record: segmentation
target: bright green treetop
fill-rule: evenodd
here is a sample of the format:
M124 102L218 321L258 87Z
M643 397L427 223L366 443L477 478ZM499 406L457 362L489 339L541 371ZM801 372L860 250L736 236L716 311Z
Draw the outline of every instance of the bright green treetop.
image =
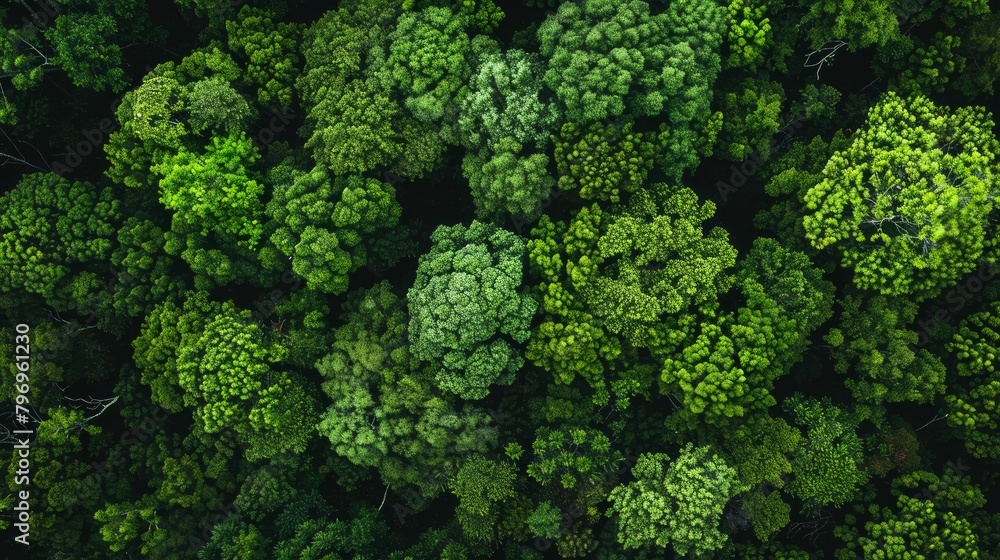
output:
M159 183L162 204L174 212L174 220L194 225L203 237L213 232L239 239L239 244L248 249L256 247L263 233L262 224L264 205L261 199L264 189L249 169L259 157L250 139L243 134L215 138L203 153L193 153L182 148L177 154L166 156L161 163L152 167L152 171L162 177Z
M899 495L894 509L882 508L874 521L865 524L865 534L857 539L865 558L873 560L961 560L965 559L974 560L980 558L977 536L969 520L937 504L932 500Z
M806 235L816 249L835 248L842 254L843 265L853 268L856 286L879 291L887 295L906 295L920 299L933 296L971 270L991 242L986 230L992 210L1000 144L992 134L993 120L982 107L963 107L952 111L920 96L903 99L890 92L869 113L865 128L854 135L848 149L834 153L822 173L823 179L804 195L807 212L803 219Z

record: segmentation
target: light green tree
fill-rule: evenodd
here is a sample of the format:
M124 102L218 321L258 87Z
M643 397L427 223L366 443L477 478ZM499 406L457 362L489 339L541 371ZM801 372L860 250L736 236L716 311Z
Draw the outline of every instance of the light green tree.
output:
M991 132L993 119L980 107L963 107L952 111L921 96L901 98L890 91L869 113L865 128L854 135L848 148L833 154L822 172L822 180L805 194L806 213L802 220L806 235L816 249L835 248L842 256L843 265L854 269L854 283L861 288L879 291L886 295L904 295L918 300L935 295L974 268L979 258L993 245L985 231L994 207L993 184L996 178L1000 144Z

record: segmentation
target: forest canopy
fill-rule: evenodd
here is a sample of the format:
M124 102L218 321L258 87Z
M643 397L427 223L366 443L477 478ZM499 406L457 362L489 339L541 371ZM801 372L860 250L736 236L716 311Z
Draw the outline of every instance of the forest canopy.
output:
M13 0L0 2L0 419L4 548L12 558L102 560L536 560L1000 560L1000 144L996 87L1000 71L1000 8L982 0L162 0Z

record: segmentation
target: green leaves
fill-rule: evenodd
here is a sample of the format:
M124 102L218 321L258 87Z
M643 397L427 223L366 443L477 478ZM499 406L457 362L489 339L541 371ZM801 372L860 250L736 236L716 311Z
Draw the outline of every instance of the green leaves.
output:
M971 315L962 322L957 333L946 347L957 359L957 372L960 378L949 385L945 398L948 408L948 424L959 431L965 440L966 449L974 456L982 458L1000 458L1000 442L998 416L1000 409L1000 376L994 362L998 353L997 349L1000 344L1000 303L994 302L988 310Z
M263 233L262 222L264 206L260 198L265 190L248 169L259 157L249 138L240 133L224 137L215 137L202 155L182 149L177 154L165 157L161 163L152 167L152 171L162 176L160 183L161 201L167 208L175 211L175 220L193 225L204 236L211 232L239 239L238 244L248 249L255 248Z
M631 122L622 126L593 124L585 129L574 123L567 123L562 126L559 138L555 140L555 161L559 173L558 186L564 190L579 190L580 197L586 200L593 199L618 203L623 195L633 192L643 184L654 162L655 146L651 141L648 134L633 133Z
M1000 145L990 132L992 121L981 107L964 107L951 112L920 96L902 99L890 92L869 113L866 128L854 136L849 148L832 154L819 182L804 195L807 213L802 219L806 234L815 249L836 247L842 255L843 265L854 268L856 286L879 291L886 295L906 295L919 299L934 296L973 268L983 252L992 246L983 230L993 210L991 185L996 175Z
M697 99L701 88L709 89L719 68L718 48L724 27L722 12L713 2L694 2L682 8L671 2L666 13L651 16L649 5L641 0L618 2L610 0L587 0L581 3L565 3L539 27L538 36L542 54L549 62L544 81L556 94L569 120L582 124L605 120L610 117L669 115L672 126L684 127L694 118L708 118L690 110L689 102L705 103Z
M475 221L469 226L441 226L430 236L434 244L430 252L421 257L416 279L408 294L412 350L418 358L438 364L437 381L442 390L454 393L465 399L481 399L488 395L491 384L510 384L523 362L519 347L529 336L529 326L537 305L537 301L522 292L522 262L525 246L523 239L503 229Z
M865 534L857 540L866 557L881 559L904 557L921 559L936 558L954 560L979 557L978 539L970 521L929 500L900 495L897 500L895 511L885 508L880 511L876 521L865 524Z
M919 308L913 301L881 296L866 298L861 296L845 295L842 303L841 328L831 330L826 339L831 344L835 370L842 375L852 371L857 373L845 381L855 398L864 402L897 402L902 401L931 402L936 395L944 392L945 368L940 359L924 349L914 350L910 347L918 342L919 334L904 327L913 322Z
M121 91L129 83L123 68L123 58L121 48L116 44L107 40L117 35L118 25L114 18L109 15L103 15L83 13L68 13L56 19L54 26L45 31L45 35L58 55L52 58L52 63L65 70L75 85L99 91L106 89Z
M459 498L459 505L456 510L456 515L465 535L471 540L487 542L493 540L498 517L497 512L498 504L515 496L514 485L516 473L512 465L486 459L476 454L462 465L455 476L449 480L449 486L453 494Z
M736 91L725 92L722 96L722 110L725 116L722 129L717 140L718 154L725 159L738 162L742 162L753 154L757 157L765 159L769 158L772 139L782 125L781 108L784 98L784 91L779 83L770 81L762 83L756 80L746 79L738 84Z
M512 49L505 52L487 52L480 57L469 80L469 94L463 98L458 122L462 143L472 149L481 149L493 146L502 139L511 138L521 144L542 150L547 144L549 135L559 116L558 109L554 103L546 101L542 82L543 66L535 54L516 49Z
M0 279L0 287L4 292L22 290L42 296L54 307L64 310L74 308L74 301L83 303L87 296L74 297L72 284L77 280L85 280L86 271L101 271L112 250L115 227L119 219L119 204L110 188L98 188L87 182L71 182L53 173L35 173L24 176L14 189L4 194L0 202L0 264L6 271Z
M475 154L466 155L462 165L463 173L468 178L478 217L482 219L497 217L507 213L534 219L541 211L541 203L550 193L556 181L547 173L548 158L543 152L522 156L522 146L510 136L498 141L493 149L485 149Z
M295 24L275 23L271 13L246 5L241 8L237 20L226 21L229 48L235 52L239 52L247 59L246 81L257 86L257 99L263 106L273 109L283 109L292 107L295 77L298 73L300 62L298 53L301 27Z
M320 166L307 173L295 172L290 183L276 185L273 197L266 211L277 226L270 238L275 247L292 261L292 271L306 279L311 287L322 292L338 294L347 290L349 274L368 262L368 248L377 244L380 238L389 236L397 224L401 213L393 187L379 180L354 176L342 176L334 179Z
M611 493L608 515L617 517L618 541L626 550L648 546L665 547L669 544L678 555L702 558L723 547L729 538L717 529L725 505L731 497L740 491L735 470L708 447L695 447L689 443L673 461L664 453L645 453L639 456L632 471L636 481L615 488Z
M589 487L594 487L600 483L604 474L612 470L623 458L618 451L612 450L610 441L607 436L598 430L581 428L559 429L555 430L543 427L536 432L536 437L532 448L535 458L526 470L527 474L543 485L550 486L558 485L566 489L576 489L582 493Z
M863 457L862 443L856 432L856 421L840 408L831 404L828 398L821 402L814 399L806 399L798 394L784 401L784 409L793 415L796 424L804 429L802 444L791 456L792 472L796 475L788 485L789 494L810 504L840 506L852 499L870 476L862 469Z
M725 64L727 68L746 67L751 70L763 61L765 49L772 43L770 18L765 17L767 3L756 0L733 0L726 6L727 20L729 26L727 42L730 51Z
M460 407L435 387L433 371L412 357L407 330L408 319L405 305L393 292L386 281L369 290L363 289L351 294L344 306L345 323L335 331L331 352L314 365L326 380L322 388L332 401L317 428L331 443L335 452L358 465L377 468L386 484L399 491L408 486L417 486L424 497L432 497L439 493L442 480L455 473L457 459L472 453L485 451L496 442L496 434L484 412L469 406Z
M466 57L470 49L470 40L465 30L466 18L452 13L448 8L429 7L418 12L407 12L400 16L395 29L390 36L391 42L381 83L400 92L404 99L404 104L416 119L423 122L447 125L456 121L459 104L467 91L465 84L471 71ZM454 141L446 128L442 130L443 138Z
M653 185L657 195L642 190L634 194L626 207L607 214L597 204L579 210L568 224L555 223L543 216L527 244L533 270L541 276L542 308L546 315L529 344L528 356L534 363L551 371L559 382L569 383L580 373L596 391L595 402L606 402L608 384L601 374L620 355L625 344L656 351L665 348L668 338L684 337L663 322L666 317L703 306L711 307L716 295L729 289L733 278L726 272L735 262L736 253L721 228L703 234L701 223L714 213L712 202L701 204L690 189Z

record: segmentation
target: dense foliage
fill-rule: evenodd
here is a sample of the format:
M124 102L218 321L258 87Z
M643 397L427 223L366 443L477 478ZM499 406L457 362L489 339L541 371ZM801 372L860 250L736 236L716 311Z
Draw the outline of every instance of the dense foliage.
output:
M1000 560L1000 249L1000 155L994 94L1000 71L1000 12L983 0L173 0L33 0L0 2L0 378L4 549L11 558L202 560L527 560L542 558L613 560Z

